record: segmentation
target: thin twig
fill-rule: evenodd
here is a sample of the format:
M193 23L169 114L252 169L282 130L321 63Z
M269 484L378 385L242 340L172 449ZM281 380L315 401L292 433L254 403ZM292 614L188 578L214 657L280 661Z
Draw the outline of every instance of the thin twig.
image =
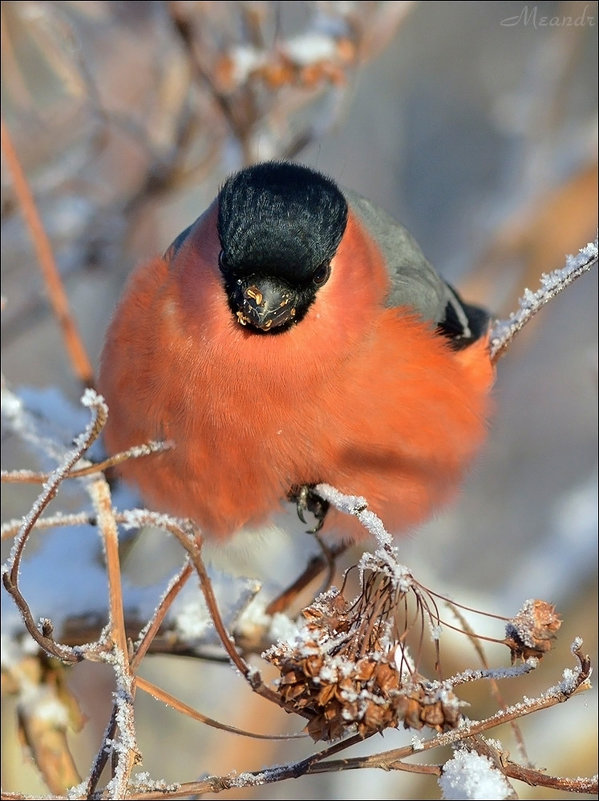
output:
M28 605L19 588L19 572L22 558L27 540L41 514L55 496L66 474L95 440L98 436L106 420L107 414L106 406L99 396L91 390L87 390L81 401L92 410L92 419L85 432L75 440L75 449L67 454L62 464L55 470L27 516L24 519L7 562L2 569L3 584L15 600L27 629L35 641L50 654L68 662L78 662L84 658L84 650L80 648L75 649L55 642L52 637L52 623L45 619L40 632Z
M530 766L525 767L510 760L508 754L500 751L490 742L480 737L475 737L472 748L477 752L491 759L497 768L508 778L522 781L531 786L542 786L548 789L579 793L597 793L597 780L590 778L568 778L551 776L544 771L541 771ZM468 740L466 744L470 748Z
M489 671L489 664L482 646L482 643L478 636L471 628L468 622L461 612L459 608L452 602L447 601L449 607L462 626L469 639L485 670ZM510 724L520 752L521 758L525 759L528 764L530 763L523 735L519 725L515 720ZM505 708L506 704L501 693L497 679L492 676L489 678L491 689L491 693L500 707Z
M149 623L145 628L141 636L141 640L137 646L131 662L131 669L136 672L151 645L173 602L192 574L192 567L189 561L186 560L180 571L171 582L169 588L160 602L156 610Z
M72 469L65 475L65 479L80 478L95 474L116 466L127 460L145 457L171 449L173 446L171 442L157 441L151 441L142 445L132 447L122 452L116 454L100 462L93 463L83 467ZM44 483L50 477L49 473L24 470L1 471L1 480L8 483Z
M61 526L91 525L95 525L96 521L95 516L85 512L80 513L66 514L60 513L42 518L38 519L33 526L33 530L45 530ZM6 539L10 539L18 533L23 524L23 518L6 521L0 528L2 540Z
M223 723L204 715L156 685L137 675L136 680L137 687L150 695L158 701L165 704L195 720L217 729L249 738L263 740L282 740L286 741L291 739L306 738L306 734L273 735L254 733Z
M106 750L116 756L116 762L113 768L113 776L106 789L105 797L116 800L127 798L127 791L133 767L141 761L141 755L138 750L135 735L134 701L135 697L135 685L129 672L127 662L120 663L117 658L114 665L116 680L115 702L116 718L119 734L116 740L112 740L109 748L106 740L104 745ZM115 656L120 656L122 652L118 652Z
M122 653L129 671L128 646L125 624L120 565L118 549L118 532L116 522L113 514L109 487L106 481L102 476L90 483L90 492L96 514L101 535L103 539L108 581L109 595L109 611L110 635L115 647Z
M313 556L308 563L302 574L288 587L269 603L265 610L266 615L271 615L286 610L299 593L306 588L309 583L328 567L326 583L319 592L324 591L330 584L336 558L345 552L348 546L344 544L338 544L326 550L322 547L322 553Z
M222 620L210 581L201 556L201 537L194 530L189 522L179 521L164 515L137 513L129 517L136 526L144 517L173 534L190 556L192 562L200 579L200 585L217 632L226 651L233 663L246 678L252 673L249 666L238 653L233 639L229 636Z
M125 622L120 563L118 548L118 530L112 506L109 486L104 476L100 475L91 482L90 492L98 520L98 525L104 544L109 593L109 625L112 651L108 660L114 669L116 680L114 715L117 724L119 735L117 739L111 738L112 750L116 755L116 764L111 781L108 797L116 799L125 798L132 770L135 764L140 761L140 755L136 745L134 708L135 690L134 674L130 663L128 641L125 626ZM108 753L111 749L105 739L104 747Z
M111 752L106 747L106 743L113 740L116 732L117 724L117 711L116 706L113 706L110 718L104 732L100 748L95 758L88 778L84 796L86 798L91 798L96 788L109 756Z
M591 269L598 262L598 244L596 238L594 243L588 243L585 247L581 248L576 257L567 257L566 266L541 277L541 287L534 293L527 289L519 302L519 309L506 320L496 320L490 334L490 355L492 363L496 363L509 347L515 337L535 315L542 307L565 289L583 274Z
M146 510L132 510L124 514L126 525L137 526L145 523L163 528L174 536L180 543L188 554L198 574L203 595L214 626L221 642L231 662L235 666L257 694L285 709L309 717L309 713L294 708L292 704L286 705L280 695L263 683L260 673L250 667L237 650L234 639L230 636L223 621L213 589L201 555L201 537L190 521L183 521L163 514L153 513Z
M13 144L12 139L3 119L1 119L2 151L13 178L15 193L35 248L39 265L53 310L60 327L67 352L70 358L72 367L83 387L92 387L94 382L92 366L70 310L68 300L54 256L51 244L40 218L33 195Z

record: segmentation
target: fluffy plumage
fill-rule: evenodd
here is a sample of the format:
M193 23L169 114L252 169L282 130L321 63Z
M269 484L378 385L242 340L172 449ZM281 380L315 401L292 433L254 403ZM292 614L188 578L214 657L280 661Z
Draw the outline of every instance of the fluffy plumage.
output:
M105 440L111 453L158 437L174 441L174 449L148 459L129 461L122 466L123 477L137 483L148 505L196 520L206 535L224 539L244 526L263 523L284 502L291 487L327 482L347 493L363 495L393 533L414 526L451 498L485 437L493 370L487 353L486 316L482 310L467 305L439 278L408 233L372 204L306 168L287 164L268 164L248 169L229 180L206 212L173 243L167 254L135 270L107 333L99 382L110 411ZM351 522L329 512L323 531L340 526L349 539L359 534Z

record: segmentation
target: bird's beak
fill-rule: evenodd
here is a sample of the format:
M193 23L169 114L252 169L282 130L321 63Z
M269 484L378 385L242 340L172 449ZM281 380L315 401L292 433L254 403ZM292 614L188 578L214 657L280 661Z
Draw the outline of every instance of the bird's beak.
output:
M233 299L238 321L241 325L248 325L265 332L278 328L292 321L296 313L295 302L295 295L290 287L269 277L252 276L246 279L240 279L234 292Z

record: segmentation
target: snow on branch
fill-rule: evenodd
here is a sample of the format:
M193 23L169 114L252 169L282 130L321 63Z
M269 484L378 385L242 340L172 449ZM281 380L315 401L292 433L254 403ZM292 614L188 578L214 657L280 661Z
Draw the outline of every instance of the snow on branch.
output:
M496 362L505 352L518 332L534 317L541 308L565 289L583 274L597 264L598 256L598 242L596 238L593 243L589 243L578 251L577 255L567 257L565 266L550 273L541 275L541 287L534 292L527 288L519 301L519 307L517 311L512 313L507 320L499 320L495 322L490 335L490 353L492 361Z

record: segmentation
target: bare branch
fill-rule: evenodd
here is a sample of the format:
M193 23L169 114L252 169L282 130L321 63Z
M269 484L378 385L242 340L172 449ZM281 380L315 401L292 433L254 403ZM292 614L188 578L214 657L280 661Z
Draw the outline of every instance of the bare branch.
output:
M264 740L275 740L306 739L306 734L275 735L261 734L240 729L220 722L202 714L156 685L137 675L136 680L137 687L147 693L160 702L165 704L195 720L217 729L250 738Z
M34 198L19 160L7 127L2 118L1 124L2 151L13 178L15 192L35 247L39 264L54 313L61 329L65 346L75 373L84 387L91 387L93 383L93 369L70 309L68 301L53 253L51 244L44 228L36 206Z

